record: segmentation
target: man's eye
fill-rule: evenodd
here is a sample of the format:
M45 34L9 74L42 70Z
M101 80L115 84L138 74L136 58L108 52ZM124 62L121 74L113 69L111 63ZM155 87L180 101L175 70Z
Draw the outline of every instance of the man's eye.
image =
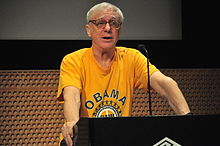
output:
M116 27L120 26L119 25L119 23L115 21L113 21L109 24Z
M114 21L113 20L110 24L115 26L116 25L118 24Z
M105 22L97 22L97 25L101 25L105 24Z

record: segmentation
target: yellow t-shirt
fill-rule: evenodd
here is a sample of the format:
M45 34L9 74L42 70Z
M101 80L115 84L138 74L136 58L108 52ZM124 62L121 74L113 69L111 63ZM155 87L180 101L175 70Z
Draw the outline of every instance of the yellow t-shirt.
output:
M131 116L131 107L133 92L135 88L140 88L147 89L147 67L146 58L138 51L134 49L122 47L116 47L115 55L108 69L104 69L98 64L93 55L92 48L85 48L69 54L64 57L61 65L60 72L60 76L57 99L63 102L62 89L67 86L73 86L79 88L81 91L81 106L80 117L106 117L127 116ZM150 74L158 70L154 65L150 64Z

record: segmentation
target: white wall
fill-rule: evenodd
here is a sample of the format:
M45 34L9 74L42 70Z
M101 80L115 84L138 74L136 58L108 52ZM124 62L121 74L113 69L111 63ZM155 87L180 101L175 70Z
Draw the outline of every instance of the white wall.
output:
M90 7L97 3L101 2L101 0L0 0L0 39L19 40L27 39L36 40L85 40L89 39L86 35L85 31L86 17L86 13ZM125 21L120 39L129 40L173 40L182 38L181 13L181 0L109 0L114 4L120 7L123 12L125 17Z

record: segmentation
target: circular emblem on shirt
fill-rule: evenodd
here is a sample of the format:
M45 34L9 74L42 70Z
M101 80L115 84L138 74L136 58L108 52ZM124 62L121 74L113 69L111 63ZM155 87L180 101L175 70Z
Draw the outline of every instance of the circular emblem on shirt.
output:
M121 116L121 110L119 106L117 105L118 104L112 101L103 101L95 110L93 114L93 117L116 117Z

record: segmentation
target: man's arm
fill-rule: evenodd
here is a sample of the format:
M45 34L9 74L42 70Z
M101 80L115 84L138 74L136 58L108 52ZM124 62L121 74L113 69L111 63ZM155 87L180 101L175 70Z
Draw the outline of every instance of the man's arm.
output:
M167 98L170 105L176 113L176 114L180 115L184 115L190 112L190 110L187 103L185 99L176 82L171 78L166 76L159 71L158 71L154 73L150 76L151 87L157 92L161 95L166 97Z
M64 105L64 116L66 120L66 122L63 126L62 129L62 133L66 142L68 146L73 144L72 138L74 135L73 131L73 127L77 122L79 119L80 101L80 90L77 88L72 86L68 86L63 89Z

